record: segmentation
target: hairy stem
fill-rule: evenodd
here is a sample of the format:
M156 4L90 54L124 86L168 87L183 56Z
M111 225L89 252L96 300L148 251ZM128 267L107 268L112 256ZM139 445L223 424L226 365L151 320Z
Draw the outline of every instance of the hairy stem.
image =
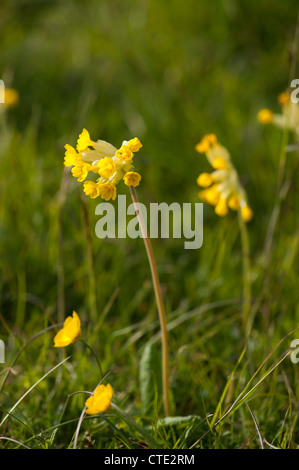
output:
M164 410L165 416L169 416L170 413L169 408L169 393L168 370L168 339L166 318L162 294L155 259L150 240L147 235L147 231L143 217L140 208L136 191L134 187L130 186L130 190L132 198L134 204L140 227L146 250L151 271L156 300L158 309L161 332L162 350L162 374L163 394Z

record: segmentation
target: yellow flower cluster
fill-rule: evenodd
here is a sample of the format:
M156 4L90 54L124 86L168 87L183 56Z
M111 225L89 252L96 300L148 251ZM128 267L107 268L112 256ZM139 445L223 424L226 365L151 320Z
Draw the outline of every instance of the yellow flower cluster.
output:
M278 97L278 101L281 106L282 112L281 114L275 114L270 110L265 108L260 110L257 116L258 121L263 124L267 124L272 123L277 126L281 128L289 128L295 135L298 141L299 137L299 105L291 101L289 93L283 91Z
M140 182L141 178L140 174L133 171L133 165L132 163L134 155L142 146L140 140L136 137L128 141L124 141L119 149L107 142L102 140L95 142L91 140L89 132L84 128L78 139L76 149L69 145L65 145L65 150L64 166L73 166L72 171L73 176L77 178L79 182L86 180L88 173L92 172L100 176L95 182L89 180L84 182L84 193L91 198L95 198L100 196L107 201L111 199L115 201L116 195L116 186L122 179L127 186L138 186Z
M195 148L197 152L206 154L207 160L215 171L211 173L202 173L198 176L197 181L198 185L205 189L199 191L199 196L203 201L215 206L215 213L220 216L224 216L228 214L229 209L236 211L240 210L241 217L245 222L249 222L253 218L253 213L247 202L247 196L239 180L237 172L232 163L230 155L226 148L220 145L215 134L206 134Z

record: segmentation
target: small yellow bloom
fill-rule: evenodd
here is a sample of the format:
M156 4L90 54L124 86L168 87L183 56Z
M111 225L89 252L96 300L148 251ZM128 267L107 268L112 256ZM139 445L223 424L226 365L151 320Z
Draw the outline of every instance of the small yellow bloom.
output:
M83 189L86 195L93 199L99 196L99 183L96 183L92 181L85 181L83 187Z
M101 184L98 185L99 191L99 193L103 199L107 201L111 199L114 200L116 199L116 187L112 182L109 182Z
M4 105L6 105L8 107L12 107L16 106L19 102L19 94L16 89L10 88L5 88L4 93Z
M241 209L241 216L242 218L245 222L249 222L253 217L253 213L250 207L246 205Z
M290 99L290 97L289 93L285 92L282 92L278 97L278 101L281 106L283 106L289 103Z
M240 202L239 197L237 194L235 194L231 196L228 201L228 206L231 210L235 210L235 211L239 210L240 206Z
M92 396L87 399L85 403L86 408L86 414L92 414L90 415L101 413L106 411L110 409L113 393L113 389L109 382L106 386L101 384L97 387Z
M214 184L214 185L207 189L199 193L199 197L208 203L212 205L216 205L218 202L220 197L220 193L218 189L218 185L216 184Z
M206 153L210 151L211 147L215 147L218 145L217 138L215 134L206 134L202 139L195 147L196 151L197 151L200 153Z
M283 91L278 97L278 101L281 106L281 113L279 114L266 109L261 110L258 114L258 119L261 123L266 124L271 122L276 126L283 129L287 128L294 133L297 142L299 139L299 107L298 103L292 101L289 93Z
M131 149L128 145L122 145L120 149L116 151L116 156L122 161L128 162L132 160L133 156L133 153Z
M202 187L205 188L209 187L213 182L213 178L211 174L209 173L203 173L199 175L197 179L197 184Z
M227 215L228 213L228 208L226 203L226 199L220 197L218 202L215 208L215 212L217 215L222 217Z
M127 186L131 186L136 187L139 185L141 179L141 175L139 173L130 171L126 173L123 178L124 182Z
M75 311L73 311L73 316L68 316L64 322L63 328L56 334L54 340L54 347L64 347L81 339L81 323L79 317Z
M65 147L66 151L65 152L64 165L67 167L76 165L80 160L81 156L71 145L66 144Z
M90 170L90 165L85 163L81 161L79 161L72 169L71 171L73 176L77 178L79 182L81 182L85 180Z
M127 146L131 149L131 151L135 153L141 149L142 145L140 141L137 137L135 137L127 142Z
M80 134L78 139L77 142L77 148L78 152L80 152L84 150L88 147L93 145L93 143L90 137L90 136L89 132L85 129L84 128L81 134Z
M110 178L115 172L115 165L112 159L108 157L104 157L106 158L101 159L98 164L98 172L101 177L106 178Z
M228 168L228 166L224 158L222 157L216 157L215 159L214 157L212 164L213 168L217 170L226 169Z
M272 122L273 121L273 117L274 115L272 111L268 109L264 109L260 110L257 116L258 121L264 124L267 124Z

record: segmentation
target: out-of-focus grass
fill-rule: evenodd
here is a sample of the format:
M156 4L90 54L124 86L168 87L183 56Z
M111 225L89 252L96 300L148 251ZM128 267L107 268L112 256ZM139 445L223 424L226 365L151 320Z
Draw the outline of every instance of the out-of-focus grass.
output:
M297 12L297 2L223 1L194 0L165 2L149 1L3 1L0 5L1 51L0 64L1 78L20 92L20 105L1 114L0 165L0 198L1 336L5 340L7 367L17 352L31 336L75 309L82 317L84 334L99 356L105 371L112 370L111 378L119 406L138 415L140 408L138 364L144 346L151 336L151 327L156 321L156 310L148 266L142 240L98 240L94 233L96 200L82 200L82 188L74 179L64 178L63 157L65 143L75 144L79 132L86 126L94 139L101 138L119 146L123 139L139 136L144 146L135 159L135 168L143 174L138 196L143 202L197 202L196 175L207 168L205 160L195 152L194 146L205 133L214 132L231 153L256 216L248 226L251 244L253 297L260 300L244 362L230 390L231 398L236 396L276 343L298 324L298 304L296 295L299 233L296 211L298 204L298 173L296 152L288 154L287 169L291 184L275 233L269 268L264 272L263 257L264 243L276 188L281 133L272 127L263 127L256 120L256 113L264 106L280 111L275 97L289 86L289 72ZM153 240L169 319L210 303L212 307L187 319L170 332L172 407L176 415L196 414L202 417L215 411L228 376L233 369L244 346L240 313L242 259L237 220L234 213L220 220L209 206L204 208L204 247L196 251L183 250L183 240ZM96 365L80 343L63 352L52 349L52 331L37 338L22 354L3 390L0 404L6 412L25 391L70 350L72 357L59 372L43 381L16 411L16 418L33 428L33 434L56 424L68 394L78 390L93 390L98 380ZM297 368L287 359L263 385L251 403L265 437L276 445L296 445L298 438L294 414L298 408L296 384ZM240 408L229 426L203 441L203 447L239 447L256 432L248 409ZM85 216L82 203L86 205L89 218L96 286L96 319L90 313L90 285ZM98 426L88 427L98 446L118 445L99 419ZM12 418L5 433L24 442L30 434L23 424ZM64 419L77 419L85 402L80 394L69 400ZM64 447L70 441L75 425L70 424L57 432L56 445ZM193 442L208 428L205 422L195 430ZM167 442L173 446L174 435L165 430ZM255 437L248 446L259 446ZM120 190L129 197L124 184Z

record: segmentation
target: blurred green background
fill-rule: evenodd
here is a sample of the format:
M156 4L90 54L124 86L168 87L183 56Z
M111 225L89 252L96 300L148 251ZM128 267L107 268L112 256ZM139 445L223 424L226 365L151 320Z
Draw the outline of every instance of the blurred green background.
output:
M82 184L64 175L64 144L74 145L83 127L87 128L93 140L104 139L119 147L123 140L138 136L144 145L134 159L136 170L143 175L138 194L141 202L198 202L196 178L201 171L210 170L204 157L195 152L194 147L204 134L214 132L231 153L255 215L248 227L251 245L253 292L254 299L263 291L261 306L255 322L256 334L268 334L257 358L258 365L271 340L276 341L298 324L299 312L295 290L298 284L298 253L298 170L292 153L286 169L291 182L275 235L269 271L265 273L262 258L266 233L274 203L282 133L271 126L262 126L256 119L257 111L266 106L279 113L278 94L287 89L298 8L298 1L256 0L174 0L170 1L96 0L2 0L0 6L0 79L20 93L19 105L1 113L0 166L0 329L2 336L13 334L6 354L43 327L61 320L75 309L90 328L91 337L107 368L134 369L138 356L133 345L131 360L123 355L123 348L132 333L122 335L114 333L138 322L156 322L156 310L147 261L142 240L100 240L95 237L95 206L102 201L82 198ZM242 297L242 260L237 219L233 212L223 219L218 218L211 207L204 206L204 243L200 250L184 250L182 240L154 240L153 244L168 312L191 309L212 302ZM207 331L196 318L173 331L170 340L171 357L177 373L177 386L188 395L189 387L184 374L190 374L192 384L202 388L199 370L202 357L213 357L215 372L225 377L222 360L235 362L240 352L239 306L233 306L227 311L213 313L214 331L210 330L202 344L199 337ZM202 402L198 393L193 401L177 399L180 413L187 413ZM187 344L186 362L180 370L177 350ZM129 195L128 189L121 182L117 192ZM91 261L94 269L96 300L93 281L90 277ZM151 337L146 328L143 337ZM92 245L92 262L88 252Z

